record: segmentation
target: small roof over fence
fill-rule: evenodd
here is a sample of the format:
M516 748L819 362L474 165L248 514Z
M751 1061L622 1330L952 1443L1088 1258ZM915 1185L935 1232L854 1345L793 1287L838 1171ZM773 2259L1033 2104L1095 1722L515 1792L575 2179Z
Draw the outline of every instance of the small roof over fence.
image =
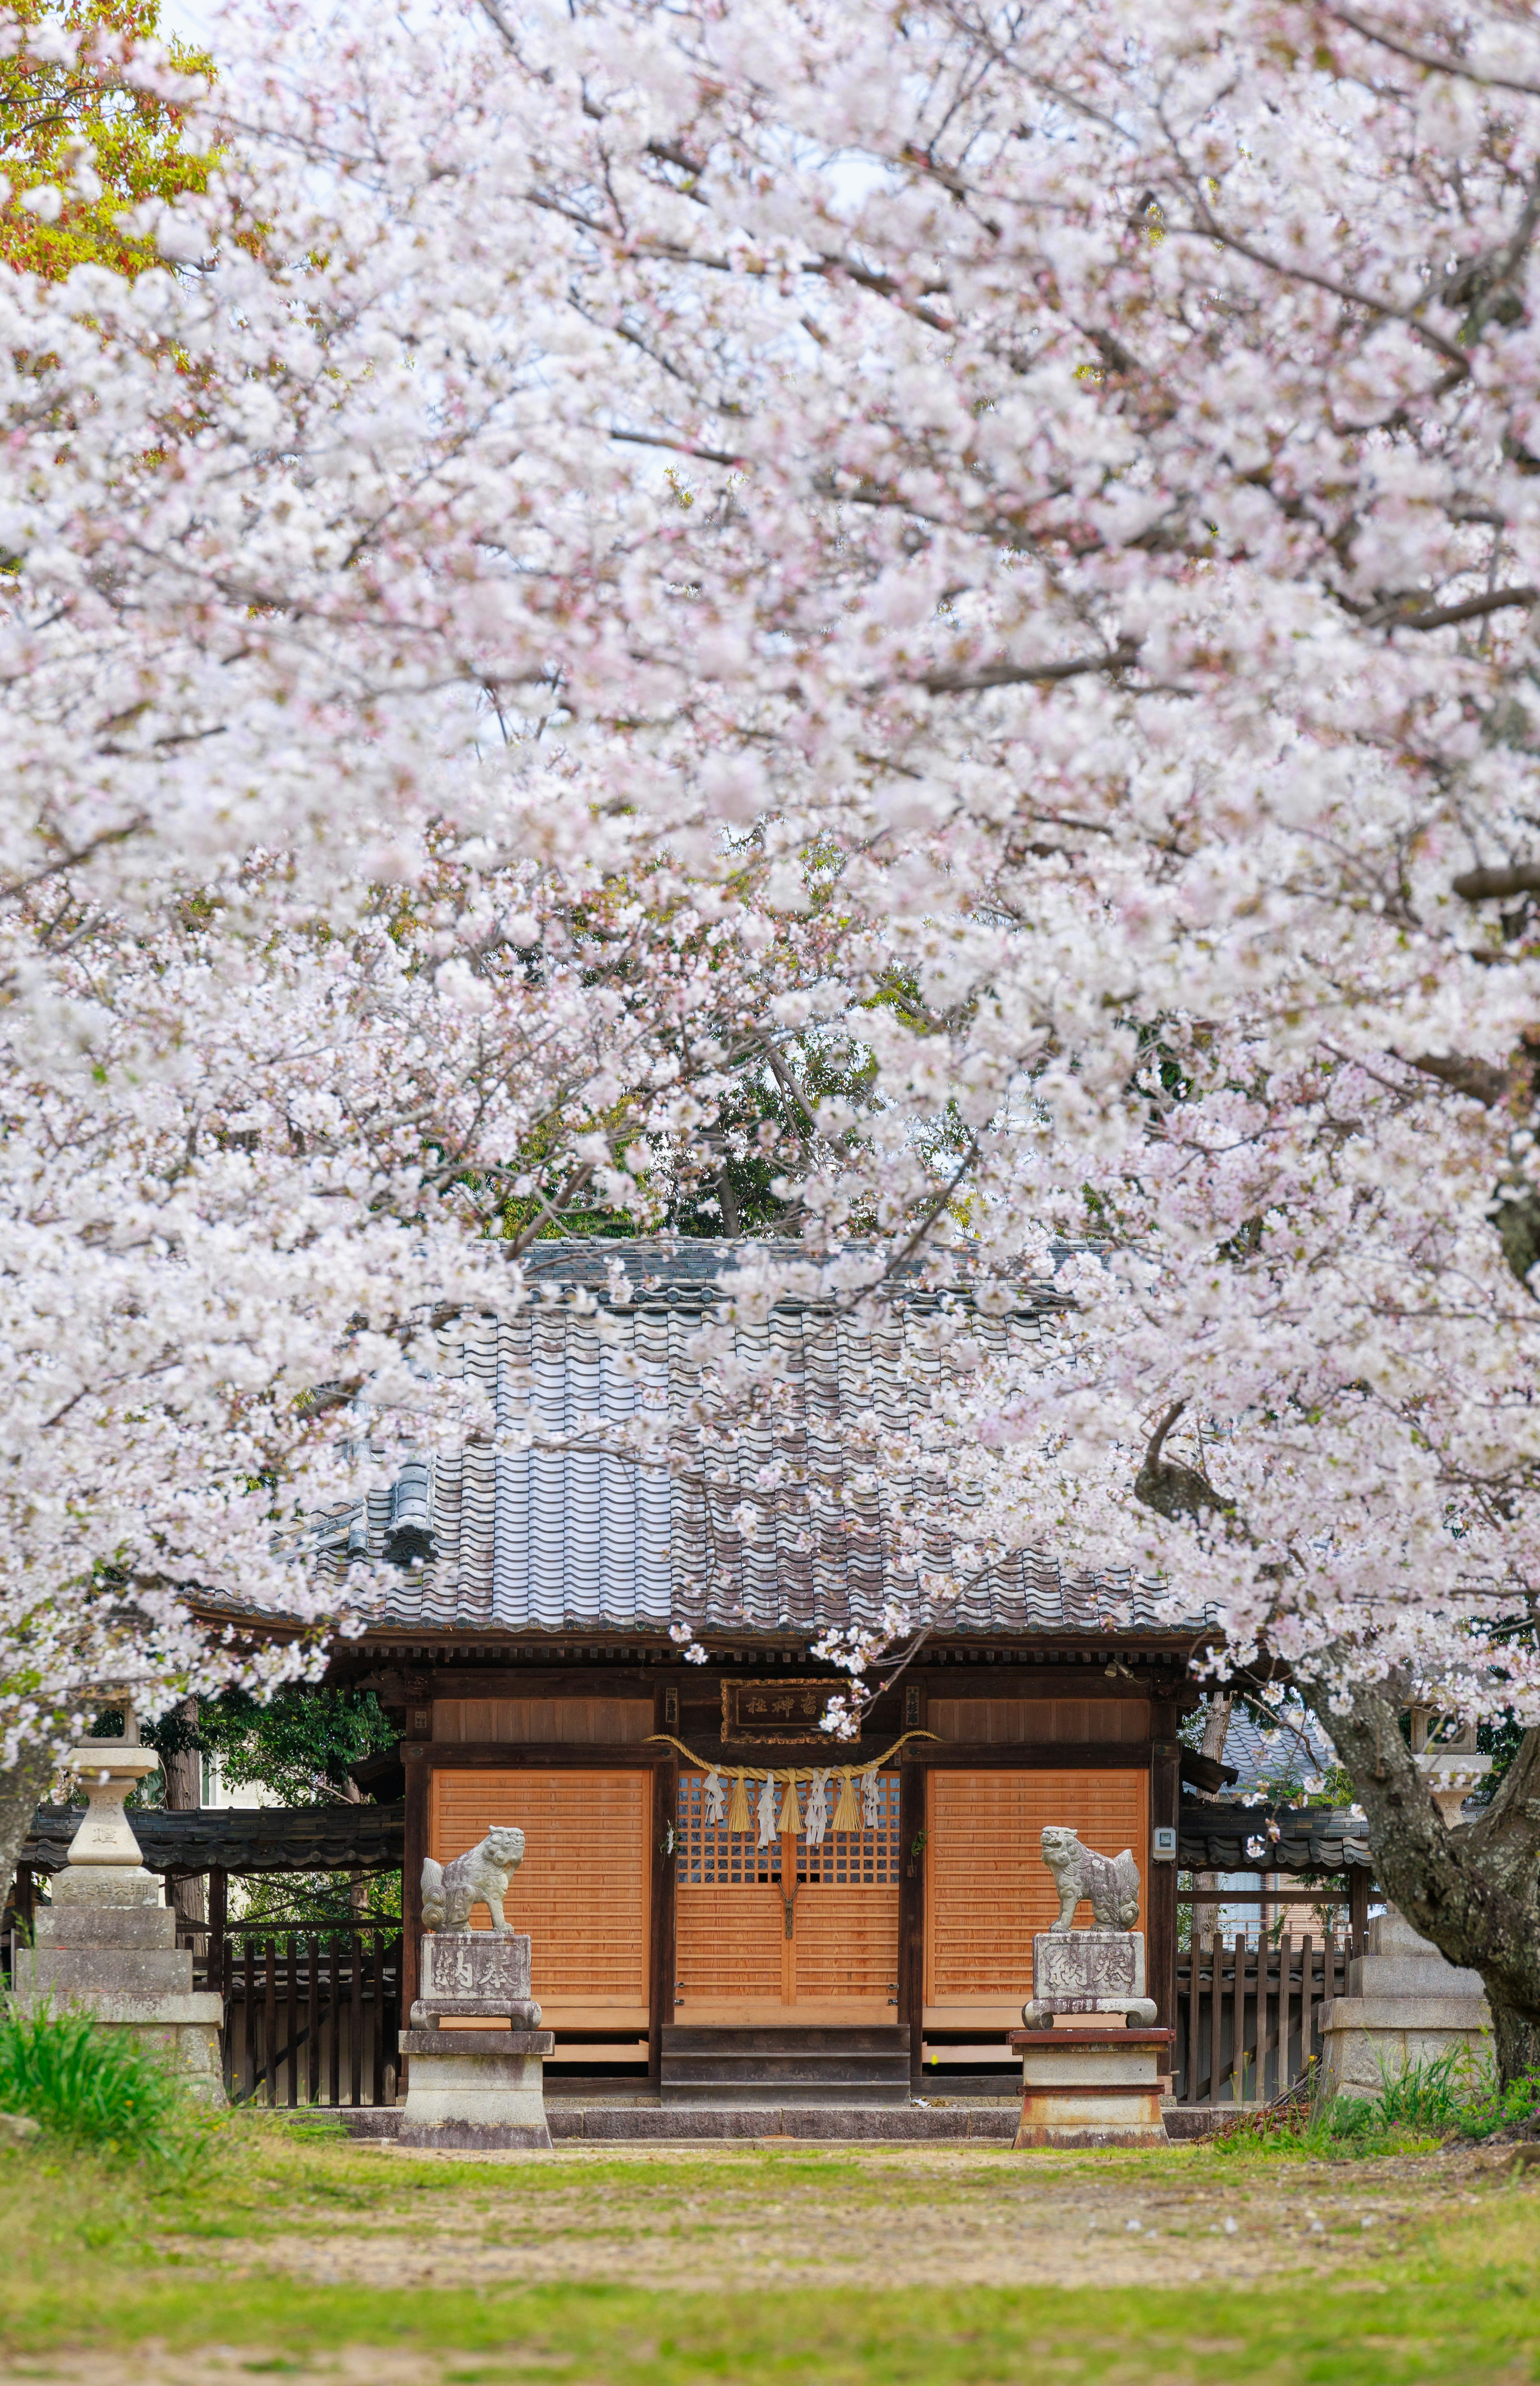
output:
M222 1869L239 1875L388 1869L404 1862L405 1806L399 1802L298 1809L132 1811L129 1816L149 1869L175 1877ZM1371 1862L1365 1819L1348 1809L1321 1807L1271 1810L1211 1802L1188 1802L1180 1808L1179 1863L1185 1869L1224 1872L1268 1871L1335 1873ZM84 1809L44 1806L39 1809L19 1861L43 1873L60 1870ZM1280 1837L1272 1840L1269 1824L1276 1824Z
M173 1877L194 1876L219 1870L243 1875L387 1870L402 1865L405 1844L405 1805L341 1803L303 1809L129 1810L128 1817L148 1869ZM69 1845L86 1811L83 1807L39 1807L18 1862L50 1875L64 1868Z
M1271 1808L1207 1801L1182 1803L1179 1815L1178 1859L1183 1869L1225 1873L1261 1871L1337 1873L1350 1867L1371 1865L1366 1817L1353 1810L1329 1807Z

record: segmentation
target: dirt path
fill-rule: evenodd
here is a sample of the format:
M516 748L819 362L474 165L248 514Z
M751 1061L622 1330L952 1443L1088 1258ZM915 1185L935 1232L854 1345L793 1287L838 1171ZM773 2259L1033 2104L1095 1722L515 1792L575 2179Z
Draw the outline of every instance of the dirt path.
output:
M1029 2167L981 2151L865 2150L822 2165L660 2148L617 2184L609 2159L566 2148L547 2156L492 2158L454 2209L406 2216L391 2194L392 2153L382 2149L381 2204L339 2231L300 2228L245 2242L181 2242L165 2247L202 2275L276 2271L317 2283L445 2288L598 2279L684 2292L769 2283L853 2287L890 2285L900 2234L905 2279L916 2284L1086 2286L1220 2282L1296 2271L1324 2278L1371 2254L1377 2258L1479 2203L1487 2174L1467 2156L1333 2166L1276 2166L1216 2177L1213 2163L1184 2162L1120 2179L1088 2163L1034 2157Z
M282 2377L289 2386L455 2386L457 2371L463 2379L483 2375L482 2364L434 2355L402 2353L378 2346L351 2347L307 2363L246 2347L208 2346L188 2353L173 2353L151 2340L119 2355L94 2353L39 2356L35 2362L12 2358L3 2373L7 2386L12 2380L40 2386L209 2386L214 2380L233 2386L261 2375ZM506 2378L507 2364L493 2364L490 2374Z

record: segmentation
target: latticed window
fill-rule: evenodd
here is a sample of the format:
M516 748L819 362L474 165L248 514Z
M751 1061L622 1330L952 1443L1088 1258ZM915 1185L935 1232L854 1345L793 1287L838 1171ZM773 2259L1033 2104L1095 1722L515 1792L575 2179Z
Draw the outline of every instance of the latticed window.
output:
M758 1846L757 1827L740 1834L706 1819L706 1775L682 1771L680 1777L676 1858L681 1885L746 1885L781 1879L783 1841L778 1835L768 1846ZM795 1841L798 1879L851 1887L896 1885L900 1872L898 1774L877 1777L874 1827L855 1831L828 1831L820 1844L810 1848L804 1834ZM799 1790L799 1803L806 1803L806 1788ZM751 1785L751 1801L757 1794L758 1785ZM731 1787L724 1776L724 1798Z
M714 1825L706 1820L705 1802L706 1775L682 1771L680 1777L676 1853L677 1877L681 1884L745 1884L779 1879L781 1872L781 1840L776 1837L767 1847L758 1848L757 1828L741 1833L728 1831L725 1823Z
M808 1880L852 1886L885 1886L897 1883L900 1876L899 1820L899 1776L895 1773L877 1776L875 1827L858 1831L828 1832L820 1846L809 1848L804 1839L798 1840L798 1874Z

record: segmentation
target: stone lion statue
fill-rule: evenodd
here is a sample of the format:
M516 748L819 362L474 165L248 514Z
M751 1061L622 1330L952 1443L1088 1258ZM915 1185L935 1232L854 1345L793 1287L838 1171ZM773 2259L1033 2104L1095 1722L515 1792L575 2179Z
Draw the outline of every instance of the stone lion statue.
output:
M1130 1849L1110 1859L1084 1846L1070 1828L1049 1826L1042 1831L1042 1859L1055 1877L1059 1898L1059 1916L1050 1927L1054 1934L1069 1933L1080 1901L1089 1899L1096 1925L1106 1929L1132 1929L1138 1914L1140 1892L1139 1872Z
M505 1918L503 1903L511 1875L522 1862L525 1847L524 1833L516 1827L493 1827L480 1844L444 1865L430 1857L424 1861L421 1880L422 1919L428 1931L466 1931L474 1904L485 1903L496 1935L512 1935L512 1927Z

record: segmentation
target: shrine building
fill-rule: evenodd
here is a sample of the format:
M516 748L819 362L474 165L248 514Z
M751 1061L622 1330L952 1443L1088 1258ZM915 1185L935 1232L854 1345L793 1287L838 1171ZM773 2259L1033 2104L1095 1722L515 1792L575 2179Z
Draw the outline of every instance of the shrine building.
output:
M1063 1299L1050 1281L1028 1287L1007 1316L974 1314L965 1294L904 1293L874 1333L817 1299L777 1298L758 1324L720 1329L740 1356L779 1361L769 1405L737 1428L700 1426L701 1335L720 1300L717 1279L746 1246L672 1239L538 1243L524 1261L538 1295L513 1321L457 1326L449 1358L495 1397L500 1420L534 1422L547 1447L418 1462L324 1529L333 1564L364 1551L389 1562L390 1589L361 1638L335 1644L328 1679L370 1687L401 1726L406 1802L402 2012L413 1997L422 1857L448 1860L505 1823L527 1837L507 1914L533 1941L533 1985L563 2066L703 2095L751 2076L793 2084L966 2076L1002 2066L1032 1980L1031 1940L1058 1913L1038 1842L1045 1824L1066 1825L1108 1856L1131 1848L1139 1870L1149 1986L1164 2026L1175 2017L1179 1782L1178 1717L1197 1702L1189 1670L1198 1634L1158 1620L1154 1598L1028 1551L967 1573L955 1601L927 1601L892 1569L894 1501L925 1513L926 1485L883 1465L882 1434L906 1425L960 1329L986 1350L1034 1336ZM858 1745L830 1741L818 1721L842 1676L809 1654L820 1634L875 1623L896 1597L932 1627L917 1657L866 1716ZM674 1463L646 1464L603 1446L604 1432L648 1408L671 1419ZM838 1427L870 1415L873 1446L854 1451ZM953 1553L927 1526L927 1564L944 1574ZM707 1656L692 1663L670 1627Z

